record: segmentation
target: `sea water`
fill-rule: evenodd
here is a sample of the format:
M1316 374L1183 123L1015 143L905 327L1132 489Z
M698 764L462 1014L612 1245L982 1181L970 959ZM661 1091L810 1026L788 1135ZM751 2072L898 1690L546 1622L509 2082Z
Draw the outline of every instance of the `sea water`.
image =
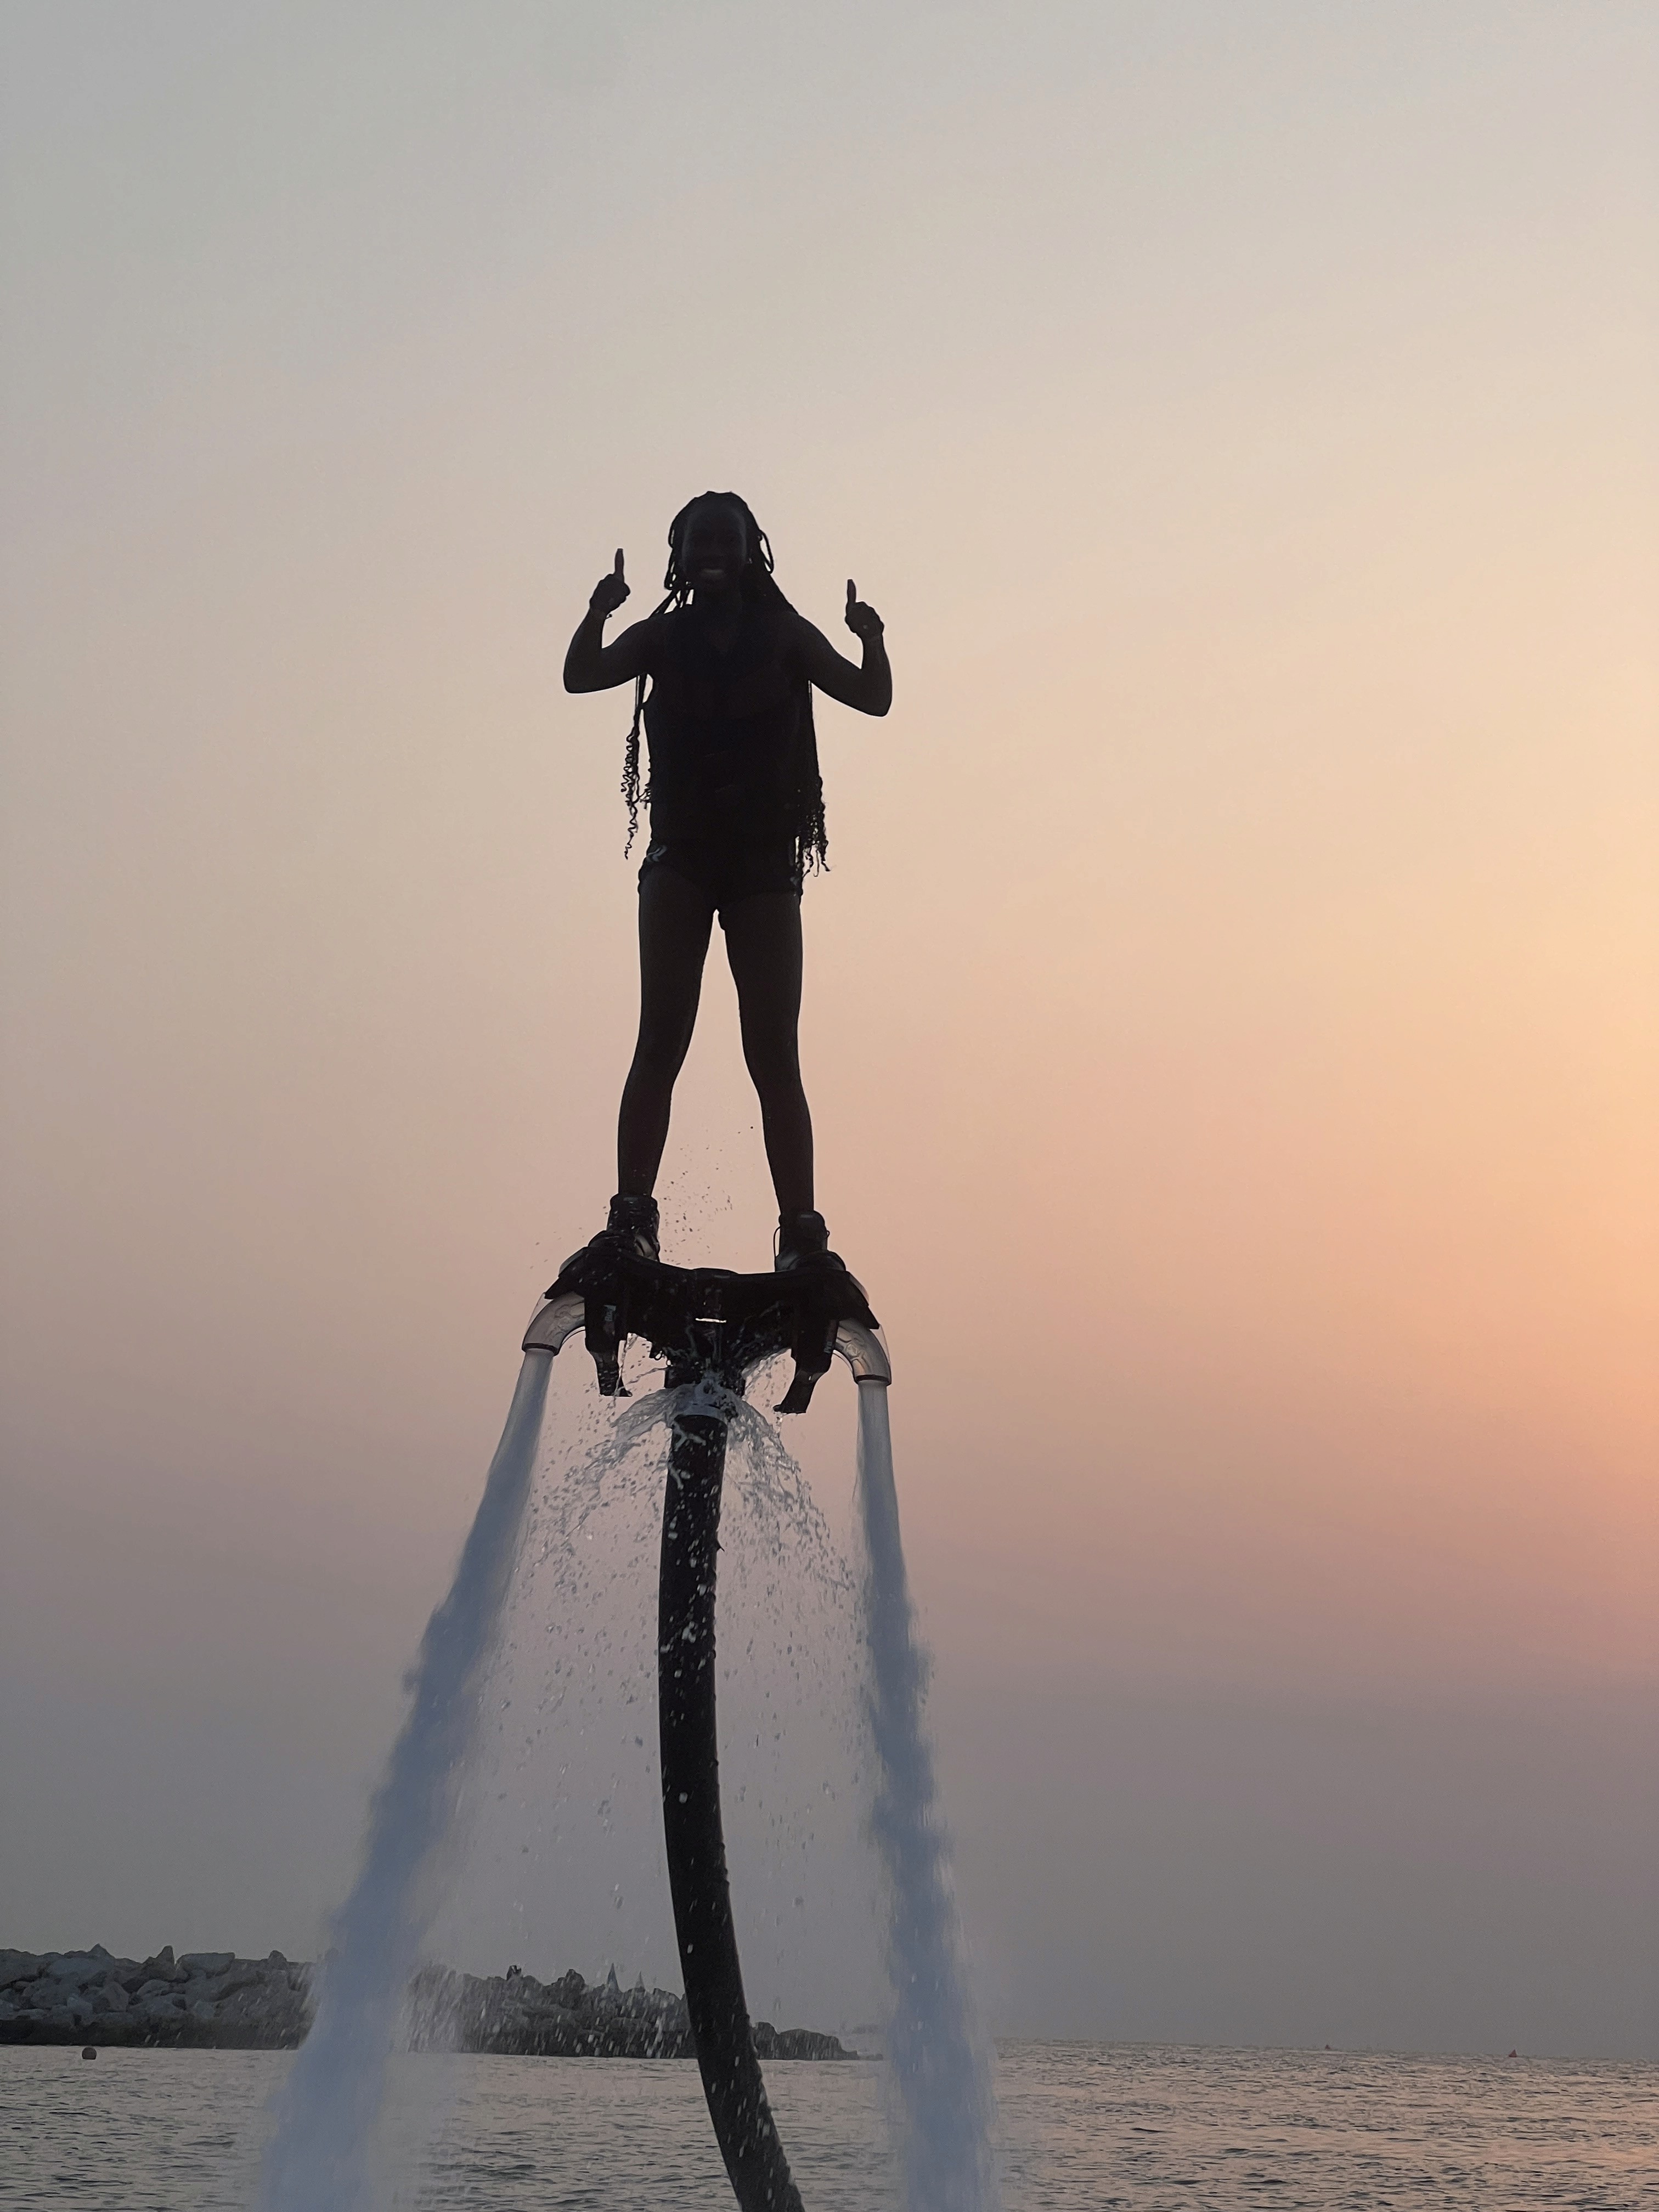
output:
M1659 2066L1613 2062L1025 2043L1000 2045L994 2062L1003 2185L1008 2212L1651 2212L1659 2203ZM732 2203L692 2063L404 2056L392 2062L392 2101L420 2137L419 2111L438 2088L448 2118L411 2167L396 2202L415 2212L730 2212ZM246 2212L270 2123L269 2100L295 2062L283 2053L108 2049L88 2063L72 2047L0 2050L0 2204L95 2212ZM774 2064L768 2084L808 2212L899 2212L902 2169L887 2136L885 2067L860 2063Z

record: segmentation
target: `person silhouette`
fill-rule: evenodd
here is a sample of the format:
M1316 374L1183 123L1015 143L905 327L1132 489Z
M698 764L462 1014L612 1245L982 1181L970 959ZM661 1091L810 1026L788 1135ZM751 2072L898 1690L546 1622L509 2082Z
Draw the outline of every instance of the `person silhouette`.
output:
M706 492L685 505L670 525L664 601L606 645L605 623L629 596L622 549L595 588L564 659L564 688L576 694L636 685L623 780L632 847L641 806L649 808L650 836L639 875L640 1023L617 1119L617 1186L602 1239L653 1263L659 1257L659 1215L653 1189L667 1136L674 1085L692 1038L713 920L719 916L738 997L744 1061L760 1101L764 1144L780 1212L775 1264L779 1271L842 1266L815 1203L812 1124L799 1066L798 1026L802 981L801 897L805 875L827 863L827 839L812 709L812 689L867 714L885 715L893 688L880 617L848 581L844 622L862 643L862 665L854 665L790 605L774 579L772 547L745 501L732 492ZM649 778L641 787L641 728L648 746Z

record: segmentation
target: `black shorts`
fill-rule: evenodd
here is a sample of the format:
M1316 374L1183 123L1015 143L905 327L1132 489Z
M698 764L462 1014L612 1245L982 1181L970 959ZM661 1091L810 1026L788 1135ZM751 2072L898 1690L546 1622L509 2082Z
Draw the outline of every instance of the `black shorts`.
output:
M766 893L789 893L799 898L802 890L802 876L795 840L790 836L740 840L653 840L639 872L641 885L653 869L665 866L701 889L724 924L726 910L745 899Z

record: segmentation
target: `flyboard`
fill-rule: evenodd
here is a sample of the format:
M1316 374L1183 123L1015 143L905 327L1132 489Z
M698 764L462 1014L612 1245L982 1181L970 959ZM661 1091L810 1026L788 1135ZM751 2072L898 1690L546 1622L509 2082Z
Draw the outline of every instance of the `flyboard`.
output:
M717 1743L714 1607L723 1480L729 1420L755 1367L787 1352L795 1370L777 1412L802 1413L837 1355L849 1366L861 1392L884 1395L892 1373L879 1328L860 1285L842 1268L758 1274L663 1267L608 1248L601 1238L569 1261L531 1318L522 1350L554 1355L580 1329L605 1395L623 1395L620 1361L626 1340L636 1335L667 1362L666 1387L686 1393L673 1417L660 1550L658 1667L661 1790L671 1892L690 2027L714 2133L741 2212L803 2212L765 2094L744 1994L732 1914L720 1803Z

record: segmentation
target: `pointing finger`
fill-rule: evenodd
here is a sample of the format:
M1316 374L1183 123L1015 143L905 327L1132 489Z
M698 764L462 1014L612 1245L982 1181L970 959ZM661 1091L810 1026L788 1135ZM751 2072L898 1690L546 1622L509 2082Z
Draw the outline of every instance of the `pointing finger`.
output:
M854 605L856 598L855 586L854 580L849 578L848 581L847 591L847 604L849 611Z
M617 579L622 579L623 575L624 556L623 548L617 548L615 558L614 573Z

